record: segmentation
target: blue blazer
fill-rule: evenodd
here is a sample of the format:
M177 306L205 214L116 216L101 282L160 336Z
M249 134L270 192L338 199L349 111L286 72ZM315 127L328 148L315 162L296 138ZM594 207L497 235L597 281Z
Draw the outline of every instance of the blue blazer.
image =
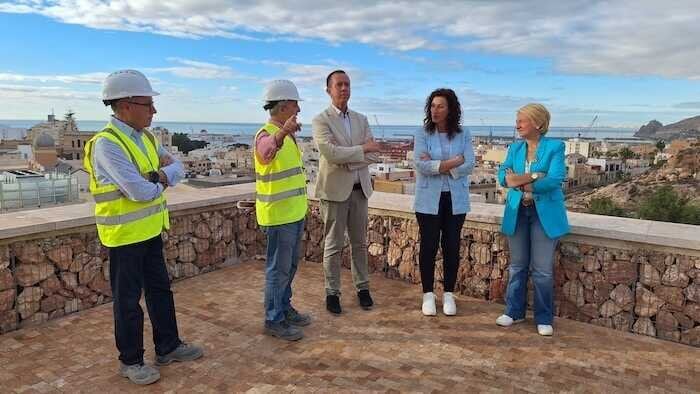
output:
M562 183L566 176L565 151L565 144L560 140L542 137L538 145L535 161L531 163L530 173L539 172L547 174L533 183L533 197L539 219L547 236L552 239L558 238L570 231L562 188ZM506 169L510 169L517 174L524 174L527 151L527 143L523 140L513 142L509 148L504 163L499 167L498 177L500 185L507 188L505 180ZM515 232L519 209L523 193L516 189L509 189L506 200L502 224L502 232L508 236L512 236Z
M443 182L439 169L440 161L449 159L460 154L464 156L465 160L463 164L453 169L447 174L451 192L453 214L464 214L470 211L469 194L469 180L468 175L472 172L475 161L470 132L465 127L462 132L455 135L449 142L449 153L443 157L439 133L428 134L422 127L416 131L414 141L414 167L416 171L416 186L414 204L415 212L437 215ZM424 161L419 158L424 153L428 153L432 159Z

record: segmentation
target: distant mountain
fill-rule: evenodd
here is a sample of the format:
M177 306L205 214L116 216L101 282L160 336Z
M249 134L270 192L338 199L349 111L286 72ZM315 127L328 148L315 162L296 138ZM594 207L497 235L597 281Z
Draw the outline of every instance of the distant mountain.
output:
M668 141L675 139L691 137L700 137L700 116L697 116L685 119L678 122L664 126L663 124L655 120L650 121L647 125L642 126L635 134L635 137L658 139L662 139Z

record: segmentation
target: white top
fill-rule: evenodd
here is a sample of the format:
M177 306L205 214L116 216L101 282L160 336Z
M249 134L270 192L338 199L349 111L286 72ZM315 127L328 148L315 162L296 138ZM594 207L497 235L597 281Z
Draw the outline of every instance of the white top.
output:
M448 137L448 133L443 133L437 132L440 138L440 142L442 153L443 160L448 159L449 151L450 141ZM450 187L447 174L441 174L442 181L442 192L450 191Z
M346 110L345 113L339 109L331 104L332 108L334 109L336 113L341 119L347 135L349 140L352 141L352 134L351 121L349 115ZM353 176L353 183L355 184L360 183L360 177L359 170L352 170Z

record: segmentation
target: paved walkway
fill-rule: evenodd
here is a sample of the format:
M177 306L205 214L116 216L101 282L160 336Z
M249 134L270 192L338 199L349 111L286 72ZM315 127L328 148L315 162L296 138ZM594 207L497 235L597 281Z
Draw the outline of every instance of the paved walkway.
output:
M302 266L297 276L294 301L298 309L311 312L315 321L306 331L306 338L296 343L288 343L262 335L262 264L251 262L175 283L176 302L182 338L205 346L205 359L161 368L162 380L139 392L274 392L421 391L463 392L488 391L543 392L556 391L583 392L700 392L700 349L559 319L555 323L555 337L547 338L538 336L532 321L507 329L497 327L493 322L503 307L462 297L458 301L458 317L424 318L419 311L419 287L377 276L372 277L376 308L369 312L360 310L351 287L344 287L344 314L337 318L325 312L322 270L319 265L309 263ZM125 392L139 389L116 374L117 362L112 333L111 303L32 328L0 336L0 392ZM152 344L147 343L146 360L153 360ZM350 272L344 272L344 286L350 286Z

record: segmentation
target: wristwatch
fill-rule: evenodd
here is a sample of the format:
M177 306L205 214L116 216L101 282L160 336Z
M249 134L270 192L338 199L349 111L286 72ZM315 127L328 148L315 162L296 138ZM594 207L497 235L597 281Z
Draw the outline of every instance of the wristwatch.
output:
M539 173L532 173L531 172L530 177L533 182L537 180L539 177Z
M152 171L148 173L148 181L153 183L156 184L160 182L160 178L159 173L155 171Z

